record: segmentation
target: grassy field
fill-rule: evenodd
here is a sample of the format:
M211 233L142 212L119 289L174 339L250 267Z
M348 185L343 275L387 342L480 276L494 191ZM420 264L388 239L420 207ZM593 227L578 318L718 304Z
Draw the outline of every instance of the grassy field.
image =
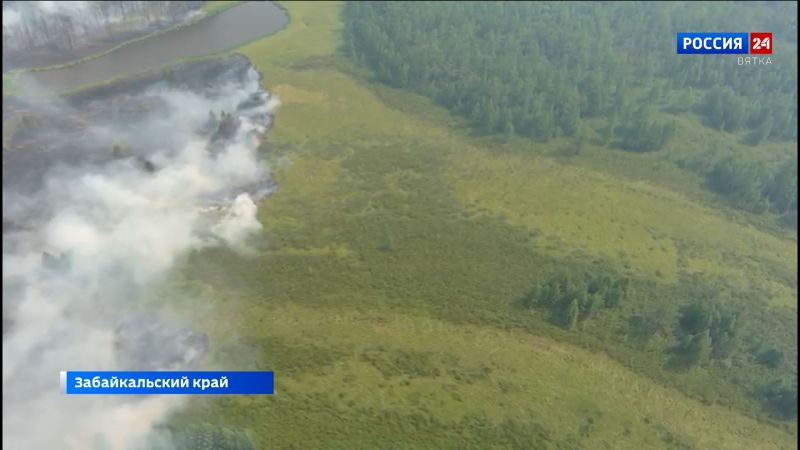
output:
M796 424L780 427L757 421L738 410L698 400L671 386L681 383L723 391L729 387L703 368L661 381L636 367L637 355L626 361L621 352L589 351L606 346L591 331L606 319L569 333L548 324L535 314L516 310L510 306L536 279L569 259L598 260L668 291L677 281L693 275L728 279L731 288L762 293L763 314L796 315L796 267L795 239L762 229L691 190L666 189L684 174L666 175L663 184L608 170L606 157L587 155L568 161L550 154L557 144L521 152L536 143L471 137L462 124L423 98L377 85L338 55L341 4L288 2L291 23L284 31L239 49L263 72L265 87L278 95L283 103L267 145L280 190L259 208L265 233L251 244L255 253L246 257L223 250L207 250L190 256L174 286L192 297L169 305L176 315L188 315L212 336L212 365L229 370L275 370L276 396L196 399L174 421L210 421L247 429L259 448L460 448L642 449L647 448L749 449L796 448ZM673 302L668 297L647 299L650 303ZM637 166L633 156L625 156L626 165Z

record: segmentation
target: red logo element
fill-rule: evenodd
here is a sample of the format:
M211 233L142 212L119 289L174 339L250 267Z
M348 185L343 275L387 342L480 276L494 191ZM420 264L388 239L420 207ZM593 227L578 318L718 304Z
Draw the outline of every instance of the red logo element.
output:
M750 44L750 54L772 54L773 48L772 32L752 32L749 34Z

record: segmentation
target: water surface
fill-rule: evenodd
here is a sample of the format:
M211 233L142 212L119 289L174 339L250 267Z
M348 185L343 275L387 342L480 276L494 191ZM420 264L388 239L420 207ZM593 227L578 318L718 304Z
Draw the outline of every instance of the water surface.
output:
M231 49L256 39L276 32L283 28L288 20L287 14L273 3L264 1L249 1L232 7L218 14L186 27L132 43L104 56L66 68L25 74L20 81L24 86L31 82L37 86L53 92L69 91L83 85L92 84L127 74L161 66L180 59L207 55Z

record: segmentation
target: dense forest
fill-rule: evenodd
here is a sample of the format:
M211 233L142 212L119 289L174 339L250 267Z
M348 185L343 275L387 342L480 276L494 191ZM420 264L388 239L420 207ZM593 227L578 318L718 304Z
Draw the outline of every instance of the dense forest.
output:
M642 2L497 3L381 2L349 2L345 8L345 53L371 68L379 81L431 97L452 112L467 119L477 132L511 134L545 140L567 135L581 142L590 129L600 144L637 152L658 151L676 135L676 124L670 114L695 113L705 125L722 132L743 134L742 140L752 146L767 141L797 141L796 3L769 3L759 9L745 3L707 3L688 14L682 3ZM734 205L755 212L771 211L789 216L788 222L796 224L796 172L785 167L748 169L729 187L716 182L719 174L732 172L727 161L707 175L710 187L733 200ZM675 33L690 30L732 30L772 30L776 42L770 66L738 66L735 55L675 55Z

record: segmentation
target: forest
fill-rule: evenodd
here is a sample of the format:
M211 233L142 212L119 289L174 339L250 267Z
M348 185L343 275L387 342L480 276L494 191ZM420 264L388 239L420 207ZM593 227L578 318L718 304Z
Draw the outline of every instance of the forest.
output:
M753 147L766 141L792 142L797 140L796 41L796 4L770 2L765 8L752 8L743 3L706 3L689 14L682 3L642 2L599 3L593 2L546 3L506 2L469 2L461 4L430 2L349 2L345 7L344 51L358 62L371 68L378 81L425 95L467 121L477 133L517 135L545 141L562 136L573 138L579 147L591 130L599 144L634 152L652 152L664 148L676 134L674 115L693 114L706 126L721 132L742 134L742 141ZM707 173L709 187L731 200L732 205L757 213L768 211L785 215L789 224L796 225L796 171L786 171L787 166L730 171L726 161ZM744 31L769 28L777 40L771 65L757 68L738 66L734 57L722 55L702 57L675 54L675 34L680 31L728 29L733 22ZM736 186L726 186L716 181L721 173L736 173Z

